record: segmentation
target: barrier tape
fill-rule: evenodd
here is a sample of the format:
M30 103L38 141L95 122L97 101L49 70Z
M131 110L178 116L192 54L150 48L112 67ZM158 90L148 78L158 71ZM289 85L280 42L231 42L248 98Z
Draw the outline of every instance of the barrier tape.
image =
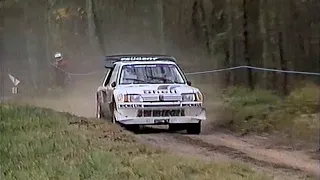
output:
M236 67L226 68L213 70L203 71L196 72L184 73L187 75L193 75L204 74L218 72L233 70L238 69L245 68L242 66L238 66Z
M219 72L234 70L239 69L250 69L263 71L276 72L292 74L312 75L316 76L320 76L320 73L312 72L297 71L289 70L284 70L267 68L263 68L252 66L237 66L235 67L225 68L212 70L204 71L193 72L185 73L187 75L196 75L212 73ZM73 73L67 72L60 68L55 65L52 64L54 67L71 76L83 76L95 74L101 72L105 72L103 71L94 71L86 73Z
M86 73L71 73L64 70L60 68L53 64L50 65L58 69L64 73L70 76L85 76L95 74L103 71L93 71Z
M229 68L219 69L206 71L202 71L186 73L184 74L189 75L193 75L204 74L218 72L231 70L240 69L251 69L264 71L275 72L285 73L292 74L296 74L311 75L320 76L320 73L310 72L299 71L287 70L274 69L268 68L263 68L251 66L236 66L238 67L233 67Z

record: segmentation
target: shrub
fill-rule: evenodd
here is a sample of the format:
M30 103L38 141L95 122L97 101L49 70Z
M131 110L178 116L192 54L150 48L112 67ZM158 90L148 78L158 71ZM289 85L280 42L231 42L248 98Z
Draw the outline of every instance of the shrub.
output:
M286 135L297 139L313 141L317 139L320 127L317 114L319 111L319 87L315 85L308 85L297 89L296 89L290 93L287 97L283 98L270 91L258 89L251 91L249 89L242 87L233 87L224 91L223 97L225 110L224 113L229 113L224 116L228 117L228 121L224 121L222 125L236 132L245 133L251 132L260 133L267 133L280 132Z
M242 87L234 87L225 91L223 97L227 107L228 113L232 113L232 117L228 123L229 124L229 128L235 131L243 133L250 132L267 132L272 130L272 125L267 121L267 117L281 102L281 98L268 91L259 89L260 90L250 91L249 89Z

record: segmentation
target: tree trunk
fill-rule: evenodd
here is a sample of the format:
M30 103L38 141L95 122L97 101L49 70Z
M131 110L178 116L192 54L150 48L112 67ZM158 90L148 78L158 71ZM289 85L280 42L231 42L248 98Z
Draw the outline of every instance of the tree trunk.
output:
M199 5L201 16L201 26L205 36L205 42L208 54L210 55L212 52L211 45L210 41L211 42L210 38L209 31L207 23L207 19L205 11L204 6L203 0L200 0Z
M279 55L281 67L282 70L287 70L287 62L284 58L284 47L283 42L284 44L283 37L283 32L279 31L279 38L278 45L279 51ZM283 73L283 79L282 90L284 95L287 95L288 93L288 88L287 90L288 82L288 77L287 73Z
M178 45L182 48L185 48L184 40L185 34L184 27L185 29L184 23L184 19L183 14L184 16L184 11L183 0L179 0L179 7L178 18L178 22L179 26L177 31L174 32L178 34L177 35L179 43Z
M233 24L234 23L233 20L234 13L233 12L233 5L232 0L227 0L227 3L226 3L228 11L228 19L227 23L228 31L228 55L228 59L227 59L229 67L230 66L235 66L235 40L234 38L235 34L235 30ZM228 84L234 85L234 75L232 72L228 72Z
M96 35L95 31L96 28L93 15L93 1L91 0L86 0L87 12L88 28L89 41L91 46L97 45L96 44Z
M198 2L199 1L195 0L192 7L192 13L191 17L192 21L192 25L194 30L194 34L198 41L200 38L200 34L199 30L198 17L199 12L198 11Z
M318 42L317 46L318 45L317 49L318 51L317 66L316 70L318 71L316 72L320 72L320 35L317 35ZM317 79L316 83L318 84L316 85L320 85L320 77L316 77ZM318 92L319 96L320 94L320 88ZM319 97L318 101L320 102L320 96L317 97Z
M276 72L272 72L272 78L271 76L272 82L271 82L272 84L272 89L275 90L277 89L277 76ZM276 63L277 62L276 59L276 53L272 53L272 68L276 69L277 68Z
M157 3L158 14L159 20L159 40L161 51L161 53L165 54L166 53L165 44L165 31L164 27L163 8L163 0L158 0Z
M37 44L37 37L34 31L36 31L35 30L32 24L33 17L32 9L30 9L29 3L25 3L27 4L24 4L24 20L25 26L24 33L25 31L26 48L27 56L25 60L28 61L29 71L29 78L33 88L35 89L38 88L38 73L39 69L36 54L38 49Z
M260 31L262 38L263 49L262 52L262 63L263 67L268 68L269 66L270 57L269 56L269 46L268 37L269 39L268 30L268 15L267 10L268 12L267 4L266 0L260 0ZM264 73L263 71L263 86L264 88L268 88L269 79L268 76L269 73L265 71Z
M286 34L287 26L286 26L288 18L287 11L283 11L282 7L287 7L286 0L279 0L278 3L279 3L277 9L277 15L278 35L278 44L277 46L279 54L279 58L280 66L281 70L288 70L288 61L286 53L285 55L287 48L285 47L285 43L287 43ZM284 96L288 94L288 74L286 73L282 73L281 75L282 79L281 84L279 87L281 87L281 91Z
M4 46L3 42L4 32L4 24L3 20L4 17L0 8L0 101L1 103L1 99L4 98L5 94L5 81L7 74L6 76L5 69L5 65L4 60L5 62L4 55Z
M242 3L243 9L243 29L244 47L244 58L247 65L247 66L251 66L251 61L249 55L249 41L248 32L248 28L247 5L247 0L243 0L243 5ZM252 90L254 89L254 85L252 71L251 69L247 69L247 82L250 89Z
M50 77L53 77L53 67L50 65L53 63L53 59L52 42L52 22L51 11L52 5L49 0L49 2L46 3L45 16L45 37L46 60L48 67L49 65L49 70L47 78L51 80L47 81L48 84L45 85L47 85L51 84L51 83L53 80L54 79Z
M268 37L270 44L270 52L271 59L270 68L276 69L279 68L278 65L278 51L277 42L279 38L278 39L278 34L276 30L278 28L278 24L279 18L277 12L276 6L278 2L277 0L271 0L270 2L269 0L270 6L268 7L272 7L267 12L268 19L271 21L268 24L270 28L272 30L269 34L268 32L269 37ZM270 83L273 90L278 90L278 82L277 73L275 72L269 72L271 75L271 79Z
M95 13L95 8L93 0L86 0L87 17L88 25L88 33L90 45L95 49L99 49L101 55L105 55L105 49L103 41L103 38L101 33L97 33L101 31L99 27L96 26L98 26L97 19Z
M320 35L317 35L318 41L318 47L317 48L318 52L317 65L317 70L316 68L317 72L320 72ZM317 85L319 85L320 87L320 77L316 77L316 81ZM319 98L318 99L320 103L320 88L318 92L319 96L318 95Z

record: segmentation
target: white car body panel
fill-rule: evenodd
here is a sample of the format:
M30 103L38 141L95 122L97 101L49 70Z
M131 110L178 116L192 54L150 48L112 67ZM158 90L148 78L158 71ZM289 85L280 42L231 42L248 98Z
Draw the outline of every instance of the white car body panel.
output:
M180 124L197 123L206 120L206 112L202 101L182 102L182 94L199 93L200 90L187 84L137 84L119 85L119 73L123 65L132 64L176 64L175 62L167 61L134 61L130 62L126 61L124 62L116 62L114 70L111 72L109 71L103 80L102 85L97 88L97 102L101 107L101 111L109 116L113 114L116 121L122 124L129 125L135 124L144 125L167 124ZM132 94L141 95L143 102L123 102L121 97L126 94ZM115 102L115 108L114 112L111 112L110 105ZM107 82L108 74L112 72L109 82ZM110 86L113 82L117 83L115 87ZM182 71L179 69L182 75L183 75Z

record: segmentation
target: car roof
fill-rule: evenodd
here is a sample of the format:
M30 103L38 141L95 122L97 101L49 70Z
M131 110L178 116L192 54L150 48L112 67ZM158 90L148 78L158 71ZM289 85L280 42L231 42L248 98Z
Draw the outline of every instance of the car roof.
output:
M131 61L119 62L115 62L115 64L126 65L135 64L139 65L140 64L175 64L175 62L168 61L164 61L158 60L160 61Z
M106 65L104 66L107 68L113 67L114 64L150 64L159 63L174 64L176 63L176 59L172 56L167 55L149 54L122 54L118 55L113 55L105 56Z

